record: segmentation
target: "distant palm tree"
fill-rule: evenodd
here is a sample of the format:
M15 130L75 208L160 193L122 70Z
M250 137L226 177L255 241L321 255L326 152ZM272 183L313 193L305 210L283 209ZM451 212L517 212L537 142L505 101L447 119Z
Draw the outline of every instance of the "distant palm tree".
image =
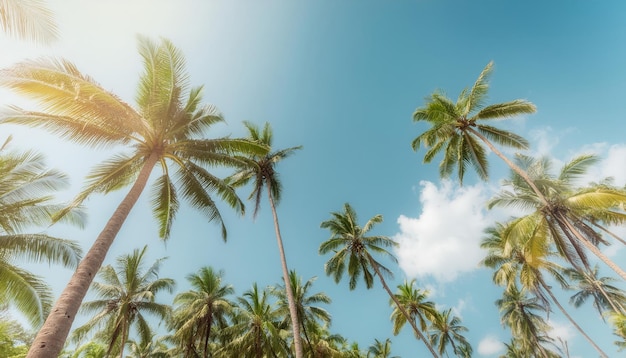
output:
M253 180L254 186L249 198L254 198L255 207L253 216L256 216L260 206L262 192L265 186L272 213L281 263L286 296L289 307L289 313L293 333L296 358L303 358L303 352L300 333L300 323L298 322L297 309L290 284L289 272L277 215L276 206L280 200L282 188L278 175L275 168L276 164L299 150L301 146L272 151L273 133L269 123L265 123L262 130L250 122L243 122L248 130L248 139L266 146L270 152L264 155L252 154L247 159L251 160L251 166L242 169L227 180L235 186L242 186Z
M346 203L342 212L331 212L332 219L322 222L320 227L329 229L331 233L331 238L321 244L319 250L319 254L335 253L325 264L325 271L328 276L332 275L338 284L346 270L349 276L349 289L353 290L362 275L368 289L373 286L374 273L378 276L382 286L411 325L415 333L425 344L433 356L437 357L436 353L404 308L391 291L383 277L384 274L391 276L392 272L379 262L375 260L371 253L381 254L394 261L395 257L384 248L397 246L396 242L385 236L367 236L368 232L377 224L383 221L382 215L377 215L367 221L363 227L359 227L356 213L350 205Z
M59 171L46 168L43 156L31 151L22 152L16 151L8 151L7 147L10 137L0 148L0 301L11 304L24 315L33 327L40 327L48 313L52 304L52 293L47 283L40 277L16 265L15 261L22 260L33 262L47 262L51 264L60 264L66 267L76 267L80 259L81 249L77 243L40 233L28 234L23 232L36 227L52 224L52 215L62 207L51 202L53 192L68 186L68 177ZM80 224L83 220L82 212L76 210L64 218L71 223Z
M415 280L405 281L402 285L398 285L398 293L395 294L396 299L400 302L413 321L417 321L422 331L426 330L429 322L433 321L437 313L435 303L431 301L427 301L428 295L428 291L415 288ZM397 335L407 322L406 318L396 306L391 314L391 318L393 322L393 334Z
M137 97L138 109L134 108L103 88L91 78L79 72L75 65L66 60L48 59L26 61L0 71L0 85L14 90L41 105L43 111L31 111L16 107L12 107L0 115L0 123L11 123L43 128L79 144L100 148L124 145L128 150L115 156L94 168L87 178L87 186L74 200L73 206L78 205L93 193L108 193L132 184L131 189L112 215L64 290L32 346L29 357L49 358L58 356L82 301L94 276L101 266L112 243L139 197L146 187L153 169L160 168L163 173L154 183L152 194L152 206L158 225L160 238L169 239L173 219L179 208L181 197L210 221L216 221L222 228L222 237L226 239L226 229L212 193L242 214L244 206L232 187L208 171L209 167L222 166L239 168L248 164L233 156L244 153L266 154L267 148L247 140L230 138L203 139L208 130L215 124L224 120L215 107L202 104L201 87L190 88L183 55L170 41L163 39L157 43L145 38L139 38L139 51L144 61L144 72L140 79Z
M156 302L154 297L162 291L172 292L175 284L173 279L158 277L158 272L163 259L159 259L150 267L144 270L144 262L147 246L140 250L136 249L130 254L118 257L116 267L109 265L103 267L98 274L102 281L93 283L92 288L99 299L83 303L81 313L96 313L88 322L76 329L73 333L74 340L80 341L90 332L99 328L97 336L107 343L107 355L123 357L124 347L127 343L132 325L136 328L139 335L144 343L151 340L152 332L144 314L148 313L157 317L161 320L168 319L172 309L167 305Z
M520 351L524 353L524 357L555 358L560 356L545 346L554 346L554 339L550 337L547 333L550 327L537 312L547 312L545 308L537 297L529 297L526 291L520 290L516 285L512 285L505 290L501 299L496 300L496 305L499 309L501 313L501 322L510 328L516 348L515 351Z
M97 341L90 341L78 347L71 357L72 358L107 358L107 345Z
M452 348L452 352L458 357L469 358L472 354L472 347L462 333L468 331L468 329L460 324L461 320L459 317L452 314L452 309L448 309L441 312L437 312L429 328L430 334L430 341L433 346L437 347L437 350L440 355L447 354L447 347L449 344Z
M376 339L374 343L368 349L367 358L400 358L397 356L391 356L391 340L388 338L383 341Z
M557 255L550 251L545 232L529 230L517 230L517 222L525 219L521 218L512 221L508 226L500 224L487 230L488 236L480 246L489 250L487 257L481 262L486 266L494 269L494 283L505 286L507 290L519 282L522 288L531 292L541 299L548 312L550 301L556 305L563 314L588 342L604 357L608 357L602 350L573 318L561 304L553 292L550 285L546 283L543 272L547 272L564 287L567 287L567 283L561 273L564 269L553 261L553 257Z
M300 323L304 337L310 350L312 350L312 344L308 332L308 327L322 324L326 326L330 325L331 317L327 310L316 305L322 303L327 304L331 304L331 298L322 292L312 294L308 293L317 277L310 278L306 283L302 284L302 278L298 276L295 270L291 270L289 276L290 284L293 294L298 320ZM284 284L270 290L278 299L278 311L286 317L289 316L289 304L286 296Z
M268 301L269 293L268 289L260 290L255 282L251 290L244 292L242 297L237 297L237 303L231 325L224 330L225 334L230 337L229 342L218 352L224 356L257 358L270 357L288 357L289 348L284 338L284 334L287 327L281 324L283 320L276 308Z
M487 145L490 149L514 170L523 176L523 172L500 151L496 148L492 142L516 149L528 149L528 143L525 139L513 133L482 123L490 121L515 117L520 115L533 113L537 110L534 105L528 101L519 99L508 102L489 105L484 106L489 87L488 80L493 70L493 62L490 62L482 71L471 89L463 89L456 102L446 97L442 91L437 91L431 95L424 107L417 108L413 115L414 121L426 121L431 127L414 139L412 143L413 150L418 150L422 144L428 149L424 157L424 163L430 163L439 152L443 152L443 158L439 166L440 175L444 178L449 177L456 169L461 185L468 165L473 168L481 179L488 179L488 163L484 147L480 143Z
M622 290L610 284L618 280L608 277L598 277L599 265L595 265L591 272L583 272L573 269L568 269L564 272L573 284L571 288L578 291L570 298L570 302L577 308L583 305L589 298L593 299L593 305L603 319L605 311L611 311L617 313L626 314L626 293Z
M0 27L5 33L27 40L44 43L58 39L58 29L53 17L53 13L48 8L43 0L2 0L0 3Z
M129 354L128 358L168 358L172 356L167 352L168 348L164 341L161 341L152 334L148 336L142 337L140 341L130 340L126 343L129 347Z
M173 313L171 328L175 330L174 337L182 351L202 352L204 358L211 356L209 345L213 328L218 326L224 329L226 316L233 308L233 303L226 297L234 293L233 286L223 284L223 271L214 271L212 267L204 266L197 273L188 275L187 279L191 284L192 290L180 293L174 298L175 309Z

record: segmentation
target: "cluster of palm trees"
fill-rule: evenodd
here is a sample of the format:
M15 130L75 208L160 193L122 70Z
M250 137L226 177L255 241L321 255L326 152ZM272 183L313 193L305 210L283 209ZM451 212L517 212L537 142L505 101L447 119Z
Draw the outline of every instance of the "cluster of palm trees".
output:
M68 183L64 174L46 168L42 157L36 153L10 150L10 136L0 148L0 299L21 311L38 331L27 357L55 357L61 354L69 337L81 344L72 355L217 357L224 356L275 357L336 357L389 356L391 340L377 341L366 352L341 336L329 333L330 314L316 304L331 302L324 293L308 294L313 279L304 283L288 266L276 210L282 191L275 165L301 148L273 149L271 125L260 127L246 121L247 138L207 138L213 126L224 120L217 108L202 103L202 87L191 87L182 53L167 39L156 41L141 37L138 42L144 66L134 106L126 103L64 59L27 60L0 71L0 85L38 104L36 111L11 105L0 113L0 122L44 129L82 146L123 150L93 168L82 191L67 206L54 203L52 194ZM530 149L527 140L513 133L490 125L493 121L534 113L535 105L523 100L485 105L493 64L489 62L472 87L461 92L455 103L437 90L413 114L414 121L430 126L411 143L415 151L425 146L424 163L441 157L439 172L444 179L456 172L461 185L469 168L485 181L489 178L488 148L511 168L511 177L502 183L503 190L487 203L490 208L513 207L519 214L486 230L482 246L487 252L482 264L493 270L493 282L503 287L502 298L496 301L503 325L510 329L512 338L503 357L555 357L567 354L551 334L547 316L555 305L602 356L608 357L560 303L552 288L552 283L577 292L570 299L576 308L592 298L594 308L614 326L620 348L626 345L626 294L614 285L611 277L600 277L596 258L626 281L626 272L600 250L605 245L626 243L611 227L625 224L626 190L607 179L597 183L584 183L584 174L599 159L592 155L579 155L555 171L550 160L517 154L510 160L498 146L521 150ZM245 206L235 190L251 184L256 215L265 191L272 211L283 276L281 285L261 289L255 284L239 297L232 297L234 289L222 282L223 274L207 266L187 277L192 289L176 295L172 306L156 302L156 293L174 290L174 281L157 276L162 259L145 270L142 263L146 248L118 258L117 266L103 265L109 249L140 195L150 186L153 212L161 239L169 240L172 224L183 200L220 228L223 240L228 237L218 203L224 203L241 215ZM407 281L394 293L384 279L394 274L381 260L396 261L389 249L398 245L388 237L368 234L383 218L377 214L360 227L355 210L348 203L320 225L331 232L331 238L320 245L319 254L331 254L324 271L338 282L347 274L351 291L362 278L367 288L373 287L376 276L390 299L394 335L409 323L417 340L434 356L470 357L473 349L463 334L467 331L452 309L440 309L414 281ZM81 203L94 194L105 194L130 186L129 190L86 254L73 242L43 234L23 234L31 229L63 222L80 226L85 218ZM17 266L20 260L58 263L76 270L54 306L50 288L37 276ZM34 40L56 35L33 27L33 16L8 16L25 13L19 2L0 2L1 24L5 33L35 33ZM169 332L166 338L156 339L144 313L164 322ZM70 329L79 310L93 317L70 334ZM38 0L21 3L45 19L50 19ZM234 173L224 178L214 175L213 168L226 168ZM82 302L90 288L98 299ZM51 22L35 21L40 26L51 26ZM155 170L159 176L149 180Z

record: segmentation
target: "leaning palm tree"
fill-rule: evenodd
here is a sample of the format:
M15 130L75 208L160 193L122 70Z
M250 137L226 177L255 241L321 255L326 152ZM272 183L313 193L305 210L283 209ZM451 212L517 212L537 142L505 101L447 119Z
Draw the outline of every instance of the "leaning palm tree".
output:
M197 273L188 275L187 280L191 283L192 289L177 295L174 299L175 309L173 313L171 328L175 330L173 336L182 351L204 352L202 356L206 358L210 356L209 344L211 337L212 329L216 327L225 328L226 315L232 310L234 304L226 297L234 293L233 286L222 283L223 271L215 271L210 267L204 266Z
M483 70L471 89L463 89L456 102L446 97L442 91L437 91L428 98L425 106L416 109L413 115L414 121L425 121L432 126L412 141L413 150L418 150L423 144L428 150L424 157L424 162L429 163L442 151L444 156L439 167L440 175L446 179L456 169L461 185L468 165L473 168L481 179L487 180L489 175L487 158L483 143L519 174L525 174L497 148L494 143L516 149L528 149L528 143L525 139L513 133L482 123L490 121L510 118L526 114L534 113L536 109L534 105L528 101L519 99L508 102L489 105L484 105L489 87L488 81L493 69L493 62L490 62Z
M168 319L171 312L170 306L155 301L155 296L163 291L172 293L175 284L173 279L159 277L159 270L164 258L156 260L154 264L148 268L144 269L144 262L147 246L140 250L136 249L130 254L124 255L117 258L115 267L108 265L103 267L98 274L101 280L93 283L92 288L97 296L96 300L83 303L80 311L86 314L96 313L88 322L74 330L73 337L75 341L81 341L90 331L99 330L97 336L107 343L107 355L112 357L117 354L120 358L124 356L124 348L130 335L131 327L135 327L143 342L151 341L152 332L145 313L153 315L162 320Z
M468 329L460 324L461 320L459 317L452 314L452 309L448 309L442 312L436 312L433 320L429 328L431 344L436 347L439 354L441 355L446 354L448 357L447 348L449 344L452 348L452 351L457 357L468 358L472 356L472 349L470 344L462 333L468 331Z
M540 230L532 230L536 227L535 223L530 223L527 227L522 218L514 220L508 225L499 224L485 231L490 235L482 241L481 247L489 250L487 256L482 262L487 267L494 269L493 282L509 289L519 282L524 289L532 293L541 300L549 312L549 302L554 303L561 312L602 357L608 357L602 350L573 318L561 304L544 277L544 272L548 273L563 287L569 286L561 273L564 269L554 262L555 253L551 252L547 241L550 237Z
M409 315L412 321L417 321L422 331L426 331L429 322L433 321L437 313L435 303L427 300L429 292L415 287L415 280L405 281L402 285L398 285L398 293L395 294L396 299L399 301ZM393 324L393 334L397 335L407 322L407 319L398 308L394 308L391 317Z
M156 166L164 172L154 183L152 202L155 216L159 223L159 235L167 240L181 198L185 199L209 220L218 222L222 229L222 237L226 239L226 229L214 198L209 193L216 195L239 213L243 213L243 204L231 187L207 170L213 166L241 167L247 165L233 155L244 153L267 153L265 147L247 140L230 138L204 139L204 135L215 124L224 120L214 107L202 104L201 87L190 88L182 54L171 42L165 39L155 42L145 38L139 38L139 51L144 61L144 72L140 79L136 109L104 89L91 78L80 73L75 65L66 60L48 59L22 62L0 72L0 85L14 90L42 105L41 111L31 111L13 106L0 115L0 123L11 123L43 128L77 143L97 148L125 145L132 150L115 156L94 168L88 178L87 186L76 198L73 205L78 205L93 193L108 193L132 184L131 189L115 211L70 280L36 339L28 357L51 357L59 355L75 316L95 274L101 266L108 250L132 208L148 183L150 175Z
M302 284L302 278L297 275L296 271L290 270L289 278L297 314L297 318L310 351L312 350L312 345L311 340L307 331L307 327L323 324L325 326L330 325L331 317L327 310L316 305L322 303L327 304L331 304L331 298L322 292L309 294L310 289L317 277L310 278L306 283ZM270 288L270 292L276 296L278 300L278 311L287 318L289 315L289 303L284 285L278 285L278 286Z
M282 187L277 173L275 169L276 164L291 155L297 150L301 148L301 146L272 151L273 133L269 124L266 122L262 130L250 122L243 122L248 130L248 139L266 146L270 149L270 152L264 155L253 154L248 158L252 165L234 174L229 180L235 186L242 186L254 180L254 186L249 198L254 198L255 207L253 217L257 214L260 207L262 193L265 186L273 217L275 232L278 246L287 300L289 304L289 313L293 333L296 358L303 358L303 352L300 331L300 325L298 321L297 310L289 278L289 272L277 215L276 206L280 200Z
M378 276L382 286L411 325L417 337L422 340L435 358L437 354L396 297L391 291L383 277L383 273L391 277L392 272L375 259L371 253L380 254L395 261L395 257L384 248L397 246L396 242L385 236L367 236L368 232L377 224L383 221L382 215L377 215L367 221L363 227L359 227L356 213L350 205L346 203L342 212L331 212L332 219L322 222L320 227L329 229L331 233L330 239L322 243L319 248L319 254L335 253L325 264L325 271L327 275L332 276L338 284L346 270L349 276L349 288L353 291L362 275L368 289L373 286L374 274Z
M605 186L580 187L578 182L587 171L589 167L598 162L598 157L591 155L581 155L564 164L556 174L552 172L552 161L545 157L540 158L518 155L515 159L519 165L529 176L540 194L528 185L527 181L519 176L516 172L512 172L510 179L503 182L504 189L488 202L488 207L511 207L520 208L528 212L522 223L534 222L537 231L543 232L550 236L560 255L577 270L590 272L591 268L585 249L590 251L618 274L626 281L626 273L599 249L598 245L607 243L599 232L594 230L590 221L595 219L610 220L614 223L626 223L626 215L621 208L626 204L626 191L616 188ZM546 199L548 204L543 203Z
M0 28L4 32L22 39L43 43L56 40L58 36L58 31L57 26L53 18L53 14L42 0L2 0L0 3Z
M41 233L29 234L23 232L33 228L51 224L53 214L63 206L51 202L53 198L52 193L67 186L69 181L66 175L56 170L46 168L43 156L31 151L21 152L6 149L10 138L0 147L0 301L9 303L24 315L33 327L41 327L53 303L51 289L42 278L16 265L16 261L21 260L32 262L47 262L51 264L60 264L66 267L76 267L80 259L81 249L77 243ZM64 219L79 225L83 219L81 211L76 211Z

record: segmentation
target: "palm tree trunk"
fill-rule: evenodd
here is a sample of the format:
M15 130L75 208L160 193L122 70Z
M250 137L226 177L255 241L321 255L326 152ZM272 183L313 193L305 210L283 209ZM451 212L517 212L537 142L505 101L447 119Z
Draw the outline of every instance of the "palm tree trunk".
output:
M510 160L499 150L485 137L481 133L470 127L466 129L479 138L489 147L491 151L499 157L516 173L527 182L527 183L532 189L535 193L546 206L551 206L545 197L542 192L541 193L527 173L514 163Z
M283 278L285 282L285 287L291 319L296 358L303 358L303 351L300 330L300 326L292 288L289 277L289 272L283 246L276 209L272 194L270 181L267 179L266 184L270 204L273 216L274 225L276 236L281 262L283 274Z
M545 282L541 276L538 276L539 281L544 290L548 293L550 297L560 310L568 319L575 327L585 338L600 354L603 358L608 358L608 355L602 351L600 347L592 340L565 310L557 299L552 292L550 288Z
M590 242L583 236L580 233L571 223L566 217L561 216L558 220L563 222L563 223L569 231L573 233L580 243L581 243L597 257L601 260L610 268L615 272L624 280L626 280L626 272L625 272L611 260L605 255L594 245Z
M382 276L377 264L369 254L367 254L369 262L375 271L379 278L383 287L410 324L416 334L424 343L430 351L432 353L433 357L438 358L438 356L432 346L422 333L417 327L414 322L406 311L389 288Z
M57 357L62 349L76 315L85 296L94 278L101 266L112 243L134 205L147 184L150 174L158 159L157 154L151 154L146 160L133 186L114 212L86 255L81 261L72 277L52 309L47 319L35 338L26 358L46 358Z

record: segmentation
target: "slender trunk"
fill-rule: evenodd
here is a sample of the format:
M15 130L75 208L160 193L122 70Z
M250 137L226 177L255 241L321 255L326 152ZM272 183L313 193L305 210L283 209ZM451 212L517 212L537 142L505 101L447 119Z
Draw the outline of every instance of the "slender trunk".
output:
M417 327L415 323L405 309L392 292L389 288L382 276L380 271L376 263L371 256L367 253L369 262L375 271L379 278L383 287L407 320L412 327L414 331L418 336L424 343L435 358L438 358L438 354L437 354L432 346L426 338L422 333Z
M124 351L125 345L127 341L128 331L128 325L125 321L125 323L123 323L123 327L122 332L120 346L120 351L119 358L123 358L124 356Z
M300 331L300 326L292 288L289 277L289 272L283 246L276 209L272 194L270 180L266 181L269 200L273 216L274 225L276 236L281 262L283 274L283 278L285 282L285 287L291 319L296 358L303 358L303 352Z
M548 293L550 297L560 310L568 319L575 327L596 350L603 358L609 358L601 349L583 330L566 311L554 295L549 287L545 282L541 276L538 276L539 281L544 290Z
M77 312L94 278L101 266L111 245L124 222L146 185L152 170L158 159L157 155L153 154L146 161L131 189L116 209L104 228L95 241L88 252L79 264L74 274L56 302L44 324L35 338L26 358L46 358L57 357L61 351L68 335Z
M204 355L203 353L204 358L208 358L209 357L208 350L208 344L210 337L212 325L213 319L212 321L212 316L213 314L212 310L209 310L209 317L207 325L207 330L204 341Z
M609 230L605 227L596 223L597 222L591 221L591 224L598 228L612 237L616 240L620 242L625 245L626 245L626 241L625 241L614 233Z
M605 255L594 245L585 238L571 223L567 218L562 216L560 219L566 226L568 230L573 233L580 243L581 243L597 257L601 260L610 268L615 272L624 280L626 280L626 272L625 272L611 260Z
M526 182L540 199L545 206L550 206L548 201L525 171L520 168L514 163L510 160L499 150L485 137L481 133L470 127L468 127L467 130L478 137L489 147L491 151L499 157L515 172Z

